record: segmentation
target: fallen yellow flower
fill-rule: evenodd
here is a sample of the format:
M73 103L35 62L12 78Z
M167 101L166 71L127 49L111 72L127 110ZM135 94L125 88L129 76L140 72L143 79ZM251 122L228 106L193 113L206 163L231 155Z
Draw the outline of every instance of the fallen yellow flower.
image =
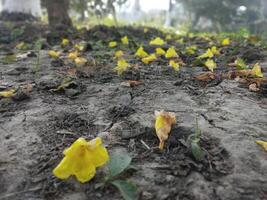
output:
M65 38L63 39L62 40L61 45L64 47L69 45L69 40Z
M217 66L217 65L212 59L208 59L204 64L209 70L213 72L214 70Z
M16 90L14 89L10 89L12 90L4 91L0 92L0 97L6 97L4 98L12 97Z
M71 175L75 175L78 180L82 183L88 182L94 177L96 172L96 168L102 166L108 162L109 158L108 153L106 149L102 144L102 139L98 137L88 142L84 138L80 138L73 143L70 147L66 149L63 153L65 156L63 159L53 171L53 173L57 178L62 179L68 179Z
M130 67L130 64L125 61L127 60L122 59L120 60L118 60L117 65L114 69L114 71L116 71L118 75L120 75Z
M220 52L218 51L216 46L212 46L211 51L214 55L220 55Z
M120 50L115 52L115 57L118 58L122 57L124 55L123 51Z
M121 38L121 42L126 45L130 44L129 43L128 37L127 36L123 36L125 37Z
M195 51L197 50L197 46L195 45L187 47L186 48L186 53L190 55L194 55L196 52Z
M167 35L165 38L167 41L172 39L172 36L171 35Z
M135 56L142 58L148 57L148 53L144 51L143 47L139 47L136 53L135 52Z
M197 57L200 58L213 58L214 56L214 54L210 48L205 52L205 53Z
M116 41L113 41L109 42L109 47L112 48L116 47L117 46L117 42Z
M72 52L68 54L68 58L73 61L78 57L78 52L76 51L74 52Z
M222 46L226 46L230 45L231 42L229 38L226 38L222 40L221 44Z
M263 78L263 74L261 70L261 68L259 64L260 63L256 63L252 69L251 71L253 76L254 75L255 77L262 78Z
M164 45L165 41L164 43L164 40L159 37L158 37L153 40L151 40L149 44L151 45L155 45L160 46Z
M87 59L82 57L77 57L75 60L75 64L78 66L83 66L87 63Z
M175 47L170 47L167 51L165 55L166 58L168 59L178 57L178 55L174 48Z
M169 64L175 71L179 71L180 66L179 63L175 62L174 60L170 60Z
M171 126L176 123L176 117L174 113L170 112L166 112L162 110L163 111L155 111L155 115L156 119L155 124L156 133L160 141L159 148L160 149L162 150L164 147L165 142L168 138L171 130Z
M267 142L266 141L262 141L259 140L255 142L257 143L257 144L262 146L266 152L267 150Z
M153 54L149 55L149 56L142 59L142 62L146 64L150 64L149 63L154 61L157 60L156 54Z
M159 55L165 55L166 54L165 50L164 50L161 48L156 48L156 54Z
M54 51L55 50L50 50L48 53L49 56L53 58L58 58L60 56L60 52Z

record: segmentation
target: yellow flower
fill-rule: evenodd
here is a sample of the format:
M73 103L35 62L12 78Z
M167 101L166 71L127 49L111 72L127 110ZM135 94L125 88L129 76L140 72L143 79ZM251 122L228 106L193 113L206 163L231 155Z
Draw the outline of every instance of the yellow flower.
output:
M174 61L175 60L170 60L169 64L175 71L179 71L179 67L181 67L178 65L180 64Z
M190 55L194 55L196 50L197 50L197 46L195 45L187 47L186 48L186 53Z
M85 47L86 44L84 43L78 43L80 44L75 44L74 48L79 51L84 51Z
M19 42L21 43L17 44L15 48L21 50L26 50L27 48L27 44L26 46L25 42Z
M200 58L213 58L214 56L214 54L210 48L205 52L205 53L197 57Z
M16 90L14 89L10 89L12 90L4 91L0 92L0 97L6 97L4 98L12 97Z
M76 51L74 52L72 52L68 54L68 57L69 59L74 61L78 56L78 52Z
M148 53L144 51L143 47L139 47L135 55L136 56L141 58L148 57Z
M171 35L167 35L165 38L167 41L172 39L172 36Z
M155 118L156 116L155 126L157 137L158 137L160 141L159 148L160 149L162 150L164 148L164 144L165 142L168 138L171 131L171 126L176 123L176 118L175 114L170 112L166 112L162 110L163 111L155 111Z
M87 63L87 59L82 57L77 57L75 60L75 64L78 66L83 66Z
M226 46L230 45L231 42L229 38L226 38L222 40L221 44L222 46Z
M121 42L126 45L130 44L129 43L128 37L127 36L123 36L125 37L121 38Z
M48 55L53 58L58 58L60 56L60 52L55 51L51 50L48 52Z
M112 48L116 47L117 46L117 42L116 41L113 41L109 42L109 47Z
M167 51L165 55L165 56L167 59L172 58L178 57L178 55L174 48L175 47L170 47Z
M68 179L71 175L75 175L78 180L82 183L88 182L94 177L96 172L96 168L102 166L108 162L109 158L108 153L106 149L102 144L102 139L98 137L88 142L84 138L80 138L73 143L70 147L66 149L63 153L65 156L63 159L53 171L53 173L57 178L62 179Z
M207 68L211 71L213 72L215 70L213 69L217 67L217 66L215 62L211 59L209 59L204 63Z
M164 50L161 48L156 48L156 54L159 55L165 55L166 54L165 50Z
M117 65L114 69L114 71L116 71L118 75L120 75L130 67L130 66L129 62L128 64L126 60L122 59L120 60L118 60Z
M64 47L69 45L69 40L65 38L63 39L62 40L61 45Z
M149 44L151 45L155 45L160 46L164 45L165 41L164 43L164 40L159 37L158 37L153 40L151 40Z
M149 55L149 56L142 59L142 62L146 64L150 64L148 63L155 61L157 59L156 54L153 54Z
M256 63L252 69L252 73L255 77L262 78L263 78L263 73L262 73L260 65L257 63Z
M266 141L262 141L259 140L255 142L257 143L257 144L262 146L266 152L267 150L267 142Z
M211 51L214 55L220 55L220 52L218 51L216 46L212 46Z
M124 55L123 51L120 50L115 52L115 57L118 58L122 57Z
M148 32L148 28L144 28L144 33L147 33Z

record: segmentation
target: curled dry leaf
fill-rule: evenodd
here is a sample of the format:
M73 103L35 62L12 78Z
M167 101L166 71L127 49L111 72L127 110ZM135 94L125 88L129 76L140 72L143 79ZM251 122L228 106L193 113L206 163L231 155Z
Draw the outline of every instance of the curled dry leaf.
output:
M205 82L209 82L216 79L215 73L214 73L210 71L204 73L202 73L198 75L195 77L193 78L196 80Z
M155 111L155 119L156 117L155 125L156 133L158 137L160 142L159 147L159 149L163 150L165 142L168 138L171 131L171 129L172 125L176 123L176 117L174 113L170 112L166 112L162 110L160 111Z
M135 87L141 84L141 82L139 81L131 80L127 80L129 81L125 81L121 83L121 86L130 87Z

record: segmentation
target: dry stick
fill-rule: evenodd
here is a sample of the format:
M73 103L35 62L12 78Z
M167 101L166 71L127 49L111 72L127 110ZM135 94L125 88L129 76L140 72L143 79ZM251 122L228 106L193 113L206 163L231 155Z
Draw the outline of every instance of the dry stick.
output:
M149 150L151 149L141 138L140 142Z

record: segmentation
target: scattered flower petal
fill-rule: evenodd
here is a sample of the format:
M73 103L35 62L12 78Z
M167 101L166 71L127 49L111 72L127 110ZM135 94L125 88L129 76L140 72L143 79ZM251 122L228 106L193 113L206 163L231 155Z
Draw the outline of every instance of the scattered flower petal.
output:
M49 56L53 58L58 58L60 56L60 52L54 51L55 50L50 50L48 53Z
M209 70L213 72L214 70L217 66L217 64L213 61L215 60L209 59L208 59L204 64Z
M69 43L70 43L68 39L64 38L65 39L62 39L61 45L64 47L69 45Z
M262 141L259 140L255 142L257 143L257 144L262 146L266 152L267 150L267 142L266 141Z
M226 46L230 45L231 42L229 38L226 38L222 40L221 44L222 46Z
M165 41L164 43L164 40L159 37L157 37L153 40L151 40L149 44L152 45L160 46L164 45Z
M198 58L202 59L203 58L213 58L214 56L214 54L210 48L206 51L206 52L198 57Z
M180 66L179 63L175 62L174 60L170 60L169 64L175 71L179 71Z
M176 117L174 113L170 112L166 112L162 110L163 111L155 111L155 115L156 119L155 124L156 133L160 141L159 148L160 149L162 150L164 147L165 142L168 138L171 130L171 126L176 123Z
M123 51L119 50L115 52L115 56L116 58L120 58L124 55Z
M149 56L147 52L144 51L143 47L139 47L135 55L136 56L142 58L144 58Z
M156 54L159 55L165 55L166 54L165 50L164 50L161 48L156 48Z
M130 66L129 62L128 64L126 60L122 59L120 59L119 61L118 59L117 65L114 69L114 71L116 71L118 75L120 75L130 67Z
M165 55L165 56L167 59L174 58L178 57L178 56L177 52L176 52L174 47L170 47L167 51Z
M117 46L117 42L116 41L113 41L109 42L109 47L112 48L116 47Z
M259 78L263 78L263 74L261 70L261 65L260 67L259 63L257 63L253 66L252 71L252 75L254 75L254 76Z
M78 56L78 52L76 51L74 52L70 52L68 55L68 59L72 60L73 62Z
M108 153L106 149L102 144L102 139L98 137L88 142L84 138L80 138L73 143L70 147L63 152L65 156L63 159L53 171L53 173L57 178L62 179L67 179L72 175L76 175L77 180L83 183L90 181L95 175L97 167L100 167L107 163L109 159Z
M121 38L121 42L126 45L130 44L129 43L128 37L127 36L123 36L125 37Z
M146 64L150 64L149 63L154 61L157 60L156 54L153 54L149 55L149 56L142 59L142 62Z
M16 90L14 89L9 90L0 92L0 97L6 97L4 98L12 97L14 94Z
M82 57L77 57L75 60L75 64L78 66L83 66L87 63L87 59Z

